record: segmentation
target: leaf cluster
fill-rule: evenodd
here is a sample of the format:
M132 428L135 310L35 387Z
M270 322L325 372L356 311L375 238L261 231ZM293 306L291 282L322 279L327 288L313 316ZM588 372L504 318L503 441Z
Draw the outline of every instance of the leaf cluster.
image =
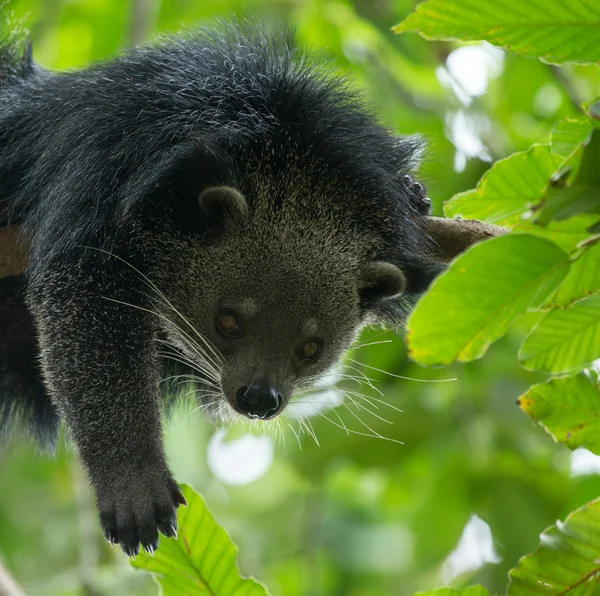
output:
M478 244L456 259L420 301L409 322L408 341L411 357L426 366L478 360L525 313L537 313L517 354L521 367L550 375L546 382L534 385L518 398L518 406L557 441L572 449L583 447L600 455L600 390L594 364L600 357L600 126L597 99L581 106L581 116L558 121L547 144L537 145L496 162L483 176L475 189L457 194L445 204L446 216L478 219L508 228L512 233ZM568 61L595 62L599 60L597 40L600 24L600 4L581 0L569 2L519 3L508 0L492 3L428 0L396 28L396 32L415 30L428 39L480 39L556 64ZM538 551L523 558L509 574L508 595L537 595L600 594L600 501L595 499L543 534Z

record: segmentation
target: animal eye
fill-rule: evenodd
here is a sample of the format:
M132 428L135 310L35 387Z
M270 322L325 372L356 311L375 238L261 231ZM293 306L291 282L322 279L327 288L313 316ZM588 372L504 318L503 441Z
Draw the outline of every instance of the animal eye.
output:
M300 360L304 362L313 362L317 359L321 352L323 343L321 339L315 338L311 338L302 344L297 351L297 355Z
M232 311L222 311L217 318L217 329L221 335L227 338L240 338L242 335L242 330L240 320L237 314Z

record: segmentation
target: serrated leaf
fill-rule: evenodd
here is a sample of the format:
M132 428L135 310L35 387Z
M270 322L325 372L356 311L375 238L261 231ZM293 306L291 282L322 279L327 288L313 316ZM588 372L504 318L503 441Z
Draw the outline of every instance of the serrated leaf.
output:
M178 510L178 539L160 537L159 548L153 557L142 551L131 564L154 575L161 586L163 596L204 596L211 594L218 596L269 596L266 588L252 579L245 579L240 576L236 561L237 549L223 528L217 525L201 496L188 486L182 484L182 491L189 505Z
M415 11L394 28L394 32L416 31L426 39L471 41L484 40L515 52L538 57L548 62L558 64L569 61L594 63L600 61L600 3L587 0L546 0L542 3L499 0L492 2L482 2L478 0L428 0L418 5Z
M477 219L490 223L501 225L513 218L526 212L541 199L552 177L560 168L564 160L560 156L553 154L548 145L534 145L528 151L516 153L495 163L483 176L479 182L476 189L457 194L445 204L444 210L447 217L460 217L468 219Z
M447 364L455 360L466 362L481 357L490 345L504 334L516 318L533 308L541 306L563 281L568 271L568 255L552 242L530 235L506 235L477 244L457 258L441 276L436 279L429 290L418 304L408 322L408 344L412 359L425 365Z
M540 540L540 547L532 554L522 558L516 567L509 574L508 596L593 596L598 593L600 586L600 499L591 502L570 514L564 522L559 522L542 533Z
M600 393L597 383L583 372L576 376L553 379L548 382L532 386L529 390L518 399L518 405L532 420L540 425L558 442L573 450L582 447L600 455Z
M572 262L570 270L565 280L556 293L551 299L551 305L558 308L566 308L570 306L574 303L589 296L600 293L600 244L595 244L586 249L576 260Z
M489 596L489 592L481 586L474 586L459 590L448 588L437 589L425 592L418 592L413 596Z
M581 369L600 357L600 295L596 295L576 303L567 309L551 311L541 320L524 342L519 353L519 359L524 368L554 373L562 373Z
M566 160L573 156L576 150L582 145L587 143L593 129L593 125L588 118L582 116L578 118L567 118L560 121L552 130L550 143L552 152L560 156Z

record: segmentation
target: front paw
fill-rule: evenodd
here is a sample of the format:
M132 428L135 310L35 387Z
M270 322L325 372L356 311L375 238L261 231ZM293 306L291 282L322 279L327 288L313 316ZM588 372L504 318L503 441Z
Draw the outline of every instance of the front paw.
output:
M124 553L134 558L139 551L140 545L152 555L158 547L158 531L168 537L177 535L176 509L181 504L186 505L186 501L175 481L167 474L166 478L123 478L122 482L116 481L111 483L109 487L103 487L98 490L98 505L102 529L105 537L112 544L119 543Z

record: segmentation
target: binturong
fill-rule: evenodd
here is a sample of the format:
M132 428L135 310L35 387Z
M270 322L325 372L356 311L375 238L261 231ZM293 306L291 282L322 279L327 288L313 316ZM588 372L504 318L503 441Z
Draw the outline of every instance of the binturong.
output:
M0 418L5 432L13 420L25 421L45 445L52 445L62 418L93 484L104 535L133 557L141 546L151 553L158 547L158 533L176 534L176 507L184 501L165 460L161 428L162 380L179 374L197 385L199 403L210 418L225 420L240 416L260 423L283 413L295 394L309 388L333 368L364 326L378 324L400 329L411 306L440 269L428 258L431 248L424 223L430 207L422 185L411 178L422 148L418 138L398 136L381 125L348 83L299 46L292 33L284 29L268 32L256 24L223 25L160 40L112 60L74 72L52 73L34 65L29 49L23 53L6 44L0 54L0 225L17 224L29 250L26 276L1 280L7 299L0 307L5 332L0 360Z

